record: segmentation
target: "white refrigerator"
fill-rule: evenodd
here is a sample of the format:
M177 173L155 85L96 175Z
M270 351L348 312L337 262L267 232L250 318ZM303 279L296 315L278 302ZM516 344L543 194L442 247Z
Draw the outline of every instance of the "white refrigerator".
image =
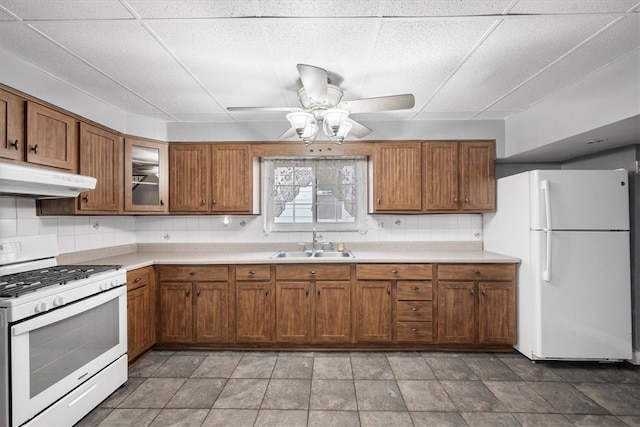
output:
M536 170L498 179L497 184L497 211L483 216L484 249L520 258L521 263L518 269L517 306L517 350L532 360L623 360L632 358L632 340L628 171Z

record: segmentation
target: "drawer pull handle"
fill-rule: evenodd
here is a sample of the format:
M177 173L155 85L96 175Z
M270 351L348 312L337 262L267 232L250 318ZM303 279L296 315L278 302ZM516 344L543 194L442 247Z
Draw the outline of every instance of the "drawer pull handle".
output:
M481 271L476 270L476 271L473 272L474 275L481 275Z
M411 310L415 312L419 311L419 307L412 307Z
M252 270L250 272L249 270L249 275L255 275L256 273L256 271Z
M418 291L419 289L419 287L415 286L414 285L411 289L415 291Z
M17 139L15 140L9 144L10 146L16 150L19 150L20 144L18 140Z
M38 154L39 150L39 148L38 144L36 144L30 148L30 151L34 153L34 154Z
M416 333L419 332L419 329L415 327L413 329L412 327L412 332Z
M194 271L190 271L192 272L189 272L190 277L191 276L195 276L197 273Z
M135 278L133 282L136 283L138 283L141 279L141 277L136 277L138 278Z
M391 273L395 275L396 275L400 272L397 270L392 270Z
M316 271L315 270L311 270L309 273L309 274L314 275L316 274Z

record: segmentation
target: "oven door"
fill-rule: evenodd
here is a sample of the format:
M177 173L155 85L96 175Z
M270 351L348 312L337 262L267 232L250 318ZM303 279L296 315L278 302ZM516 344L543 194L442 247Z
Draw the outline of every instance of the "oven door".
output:
M19 323L10 326L11 372L11 396L12 426L19 426L42 411L106 367L125 353L127 348L126 288L121 286Z

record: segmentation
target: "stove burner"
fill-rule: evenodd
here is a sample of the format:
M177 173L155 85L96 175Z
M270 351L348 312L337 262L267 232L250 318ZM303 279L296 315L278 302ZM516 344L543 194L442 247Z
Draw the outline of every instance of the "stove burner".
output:
M0 298L18 297L27 293L33 292L41 288L58 285L61 286L69 282L88 278L92 275L106 271L120 269L122 266L114 265L62 265L38 270L33 270L15 274L2 276L0 278Z

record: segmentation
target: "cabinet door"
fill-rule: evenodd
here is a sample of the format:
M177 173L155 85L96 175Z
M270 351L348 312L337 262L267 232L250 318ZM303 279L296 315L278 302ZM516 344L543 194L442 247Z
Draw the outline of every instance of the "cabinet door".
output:
M149 340L149 329L151 329L150 320L150 298L148 285L144 285L127 292L127 319L128 327L127 331L128 347L127 351L129 360L133 359L143 352L150 345Z
M32 102L27 102L27 143L26 160L31 163L59 168L73 172L77 171L78 122L73 118L56 111Z
M210 161L209 146L204 144L184 144L176 143L169 146L169 168L170 180L169 203L171 212L209 212L210 208L209 194L210 190Z
M375 144L373 154L373 212L398 211L420 211L422 207L421 196L422 192L421 151L421 142L387 142Z
M0 157L15 160L23 160L23 156L25 144L25 100L15 95L0 89Z
M495 210L496 205L495 198L495 142L481 141L479 142L464 142L460 143L460 165L461 187L460 196L462 201L461 206L462 210L475 211L490 211Z
M80 122L80 140L79 144L80 150L80 174L96 177L97 181L95 189L81 193L79 199L79 211L96 211L117 212L121 210L122 196L121 188L122 178L122 145L120 136L96 127Z
M193 305L192 286L191 282L178 282L172 283L168 282L164 283L161 282L159 288L159 304L160 308L159 319L160 324L159 329L159 338L161 342L191 342L193 335Z
M380 342L391 341L392 337L392 315L391 292L391 282L387 281L358 281L356 287L356 340L360 342Z
M474 343L475 339L475 327L476 323L475 316L475 287L474 282L470 281L453 282L445 281L440 281L438 284L437 326L438 334L438 342L443 343Z
M456 210L460 208L458 170L458 142L428 142L423 145L424 160L423 160L425 176L424 183L424 209L428 211L431 210Z
M198 342L228 342L228 284L225 282L205 282L196 284L196 333L195 340Z
M169 173L168 164L168 145L161 142L141 140L134 138L126 138L124 146L124 175L125 179L124 190L124 210L128 212L167 212L169 207L168 198Z
M236 342L241 343L264 342L271 342L273 325L272 319L273 307L273 294L271 291L271 284L268 282L236 282Z
M351 338L351 326L350 281L318 281L315 285L315 314L314 341L321 342L349 342Z
M311 316L310 290L311 284L308 282L280 282L276 284L276 342L310 342L310 337Z
M212 186L211 203L213 212L238 213L253 213L253 176L251 152L249 144L212 144Z
M478 340L480 343L495 344L515 344L515 327L516 323L515 314L515 295L514 284L511 282L478 282L478 288L479 292L478 299Z

